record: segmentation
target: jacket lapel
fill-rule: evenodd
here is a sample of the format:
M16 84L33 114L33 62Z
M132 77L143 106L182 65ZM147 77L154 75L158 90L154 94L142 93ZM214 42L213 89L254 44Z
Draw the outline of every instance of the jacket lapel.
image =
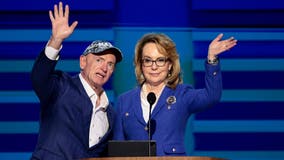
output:
M166 86L165 86L164 90L163 90L161 95L160 96L156 105L153 111L151 116L153 117L151 118L155 118L155 117L158 113L163 107L166 107L167 101L166 103L167 97L171 96L172 90Z
M92 112L93 108L92 103L85 90L80 80L79 75L76 75L74 78L74 82L78 88L79 91L82 98L81 97L81 102L77 102L81 104L82 108L83 121L84 129L84 135L87 135L89 137L89 132L90 122L92 114ZM87 141L87 145L89 142ZM87 139L85 140L88 140L88 137Z
M146 123L143 117L143 114L142 109L140 96L141 92L141 87L138 87L135 91L133 99L134 103L132 103L136 105L132 106L134 109L133 108L134 112L134 113L138 120L141 124L146 125Z

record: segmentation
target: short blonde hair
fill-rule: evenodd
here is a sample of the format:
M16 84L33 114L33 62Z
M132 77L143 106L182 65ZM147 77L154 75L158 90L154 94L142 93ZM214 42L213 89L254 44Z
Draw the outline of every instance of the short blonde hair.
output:
M164 80L166 81L166 85L171 88L176 88L176 86L180 83L182 83L181 73L181 69L179 59L179 55L178 55L175 43L166 35L162 33L148 33L143 36L137 43L135 47L135 56L134 61L136 78L139 84L140 85L141 85L145 82L145 78L142 71L142 54L144 46L148 43L155 43L158 48L159 52L168 58L168 59L172 64L172 66L169 72L168 77Z

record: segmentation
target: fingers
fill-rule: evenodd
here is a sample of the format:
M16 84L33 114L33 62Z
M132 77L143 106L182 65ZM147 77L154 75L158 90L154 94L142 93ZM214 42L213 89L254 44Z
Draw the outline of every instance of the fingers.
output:
M58 8L56 4L54 6L54 17L55 19L58 18Z
M64 13L63 9L63 5L62 2L59 2L59 16L62 17L63 17L63 11Z
M233 43L237 41L234 37L230 37L229 39L225 40L223 40L227 43Z
M237 41L234 37L231 37L227 39L221 41L221 39L219 39L220 47L224 49L224 50L228 50L234 46L236 45ZM218 35L216 39L220 37Z
M54 21L54 17L52 11L49 11L49 16L52 23Z
M223 48L224 48L224 52L225 51L229 50L238 44L235 42L229 42L231 43L226 43Z
M212 41L215 42L220 41L222 39L223 35L223 33L221 33Z
M52 23L52 36L58 39L63 40L70 36L73 32L78 23L77 21L73 22L71 26L69 24L69 7L70 6L66 5L64 7L62 2L59 2L59 4L55 4L54 7L54 11L49 11L49 16Z
M235 46L237 43L235 41L234 43L230 43L226 45L226 50L228 50Z
M65 5L65 9L64 18L65 16L68 20L69 18L69 6L67 5Z
M73 32L78 23L78 21L75 21L75 23L74 21L70 27Z
M64 13L63 7L63 3L61 2L59 2L59 5L55 4L54 7L54 13L53 15L51 10L49 14L49 15L53 20L58 18L60 17L64 17L68 18L69 16L69 6L67 5L65 5L65 11Z
M229 49L236 45L237 44L237 40L233 37L228 38L230 39L225 40L225 44L227 49Z

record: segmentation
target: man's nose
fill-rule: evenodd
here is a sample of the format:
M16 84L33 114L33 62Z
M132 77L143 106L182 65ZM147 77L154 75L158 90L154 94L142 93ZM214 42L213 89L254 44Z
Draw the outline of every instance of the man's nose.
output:
M105 62L103 62L101 66L102 70L106 72L108 70L108 66L106 65L109 65Z

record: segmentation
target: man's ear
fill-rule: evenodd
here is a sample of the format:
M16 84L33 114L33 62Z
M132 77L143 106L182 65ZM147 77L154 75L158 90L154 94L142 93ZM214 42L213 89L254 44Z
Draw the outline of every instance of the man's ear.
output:
M87 57L83 55L81 55L80 58L80 68L82 71L85 67L87 62L86 61Z

